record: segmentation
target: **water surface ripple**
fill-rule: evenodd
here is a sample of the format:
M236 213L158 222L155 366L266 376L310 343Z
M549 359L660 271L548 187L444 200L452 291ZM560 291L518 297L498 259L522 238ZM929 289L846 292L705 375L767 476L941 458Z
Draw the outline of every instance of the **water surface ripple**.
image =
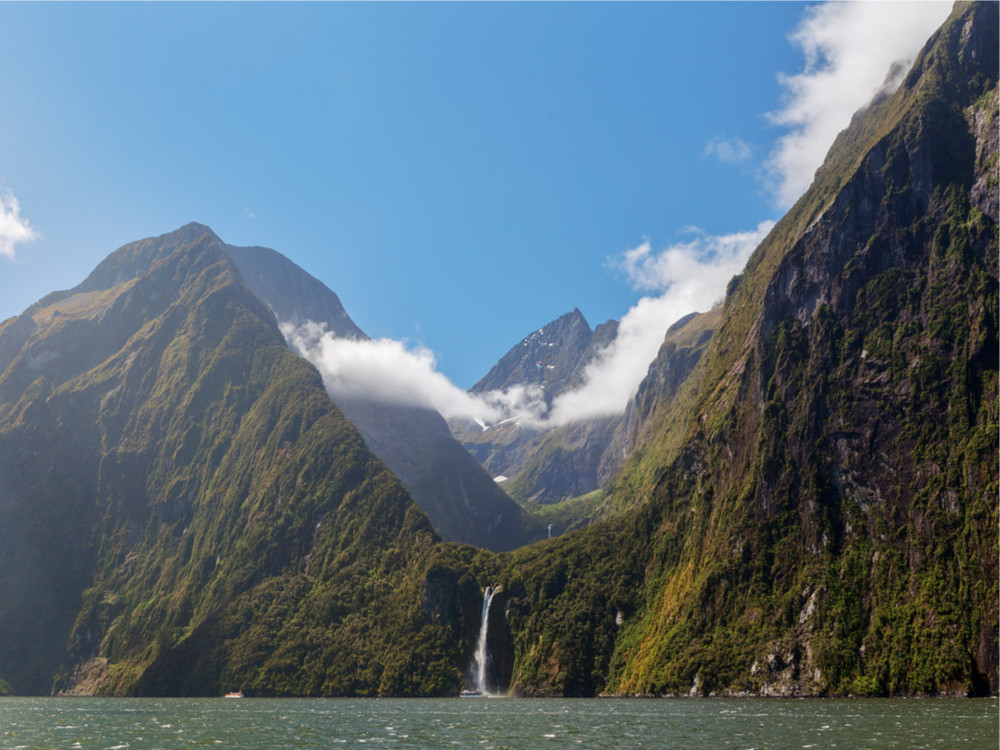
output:
M995 750L1000 744L997 699L811 699L807 700L663 699L241 699L0 698L0 749L179 750L190 748L333 748L364 745L415 748L467 747L492 749L577 747L618 749L629 748L869 748L877 749L968 748Z

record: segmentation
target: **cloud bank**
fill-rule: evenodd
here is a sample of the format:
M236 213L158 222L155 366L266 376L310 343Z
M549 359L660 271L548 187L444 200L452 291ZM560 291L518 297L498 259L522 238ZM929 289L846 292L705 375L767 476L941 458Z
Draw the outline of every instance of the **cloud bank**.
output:
M944 22L951 9L951 2L829 2L808 9L804 20L789 39L801 48L805 58L804 70L796 75L778 75L786 91L784 107L769 115L773 123L791 128L790 132L780 138L766 165L768 186L779 206L787 209L805 192L838 133L848 126L853 114L866 105L883 89L894 91L910 68L920 50L934 31Z
M543 418L544 402L539 388L518 388L477 396L462 390L437 370L433 351L423 347L409 349L401 342L389 339L355 340L336 337L319 324L309 322L303 325L281 324L281 330L290 346L315 365L320 372L331 397L368 400L436 409L447 419L459 417L477 421L486 425L517 416L533 423Z
M696 230L693 240L672 245L656 254L648 241L624 253L617 263L637 289L659 291L660 295L644 297L622 317L616 339L587 366L584 386L562 394L554 401L549 421L561 424L580 419L621 413L637 391L659 349L669 326L688 313L707 310L722 300L728 281L742 270L750 256L774 225L773 221L763 221L753 230L725 235L710 235Z
M459 388L437 369L433 352L423 347L409 349L401 342L389 339L357 340L338 338L314 322L301 325L282 324L281 330L289 344L318 368L332 397L371 400L432 408L447 418L466 418L485 426L512 419L533 427L555 427L583 419L622 413L647 372L671 323L692 311L708 309L722 298L728 280L742 269L750 255L774 224L767 220L751 231L716 237L697 231L692 239L655 253L648 241L624 253L615 263L638 289L659 291L660 295L643 297L622 319L616 339L597 355L586 371L584 384L577 390L561 394L547 410L542 391L536 385L474 395Z
M437 370L433 352L424 348L411 349L393 340L357 341L336 338L314 324L282 330L290 344L318 367L332 396L369 399L434 408L447 418L466 418L487 425L513 419L538 427L554 427L581 419L621 413L636 392L672 323L692 311L705 311L722 299L728 279L741 271L752 252L775 224L766 220L751 230L717 237L694 229L691 241L677 243L657 252L648 241L623 253L614 263L638 290L650 292L622 317L616 339L588 365L582 387L559 395L547 411L540 389L523 387L473 396L456 386ZM799 74L778 76L786 91L783 107L768 118L790 131L779 139L765 166L768 186L777 204L787 209L807 189L838 133L846 127L854 113L869 103L878 92L896 90L924 43L950 12L950 2L829 2L812 6L789 40L802 49L806 63ZM752 148L740 138L718 135L706 143L704 154L730 164L743 164L753 157Z
M0 255L12 260L15 256L15 245L37 239L38 235L30 225L27 220L20 216L20 204L16 197L9 191L4 194L0 194Z

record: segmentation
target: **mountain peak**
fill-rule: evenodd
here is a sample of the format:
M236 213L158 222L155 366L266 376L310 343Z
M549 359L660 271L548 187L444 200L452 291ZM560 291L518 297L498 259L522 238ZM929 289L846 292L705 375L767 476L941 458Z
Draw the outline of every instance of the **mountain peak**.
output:
M213 238L218 239L218 237L215 233L209 226L196 222L192 221L173 231L160 236L165 237L175 236L190 241L195 241L203 236L207 234L212 236Z
M575 371L594 334L578 307L528 335L510 350L471 390L477 392L509 388L516 385L538 385L545 389L547 399L559 391L568 381Z
M126 244L119 248L102 261L83 282L71 291L75 293L107 289L135 278L148 272L156 262L185 247L206 249L212 247L221 253L224 245L217 235L207 226L191 222L171 232Z
M581 311L575 306L573 310L559 317L557 321L569 320L575 322L581 322L589 327L589 325Z

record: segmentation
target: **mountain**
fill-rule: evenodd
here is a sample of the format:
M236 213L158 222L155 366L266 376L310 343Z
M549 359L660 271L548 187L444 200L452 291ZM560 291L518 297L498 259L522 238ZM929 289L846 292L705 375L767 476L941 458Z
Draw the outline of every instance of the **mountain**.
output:
M560 503L605 488L647 433L648 427L638 416L648 411L653 403L668 403L680 389L705 350L719 318L719 309L702 314L691 313L672 325L639 395L629 403L625 414L588 418L562 425L532 425L514 419L484 428L470 422L454 419L450 424L454 436L492 475L505 477L503 488L527 505ZM614 340L619 324L610 320L592 331L579 310L572 311L526 337L510 350L470 392L483 394L493 390L540 387L547 408L557 396L580 386L586 381L588 367ZM558 533L591 519L599 510L594 502L588 502L553 526Z
M664 447L675 447L687 432L690 411L680 407L690 402L700 385L702 371L698 366L708 350L723 317L723 307L719 306L705 313L691 313L671 325L658 352L636 394L629 403L601 459L600 470L607 485L614 477L614 473L639 451L646 456L645 463L651 466L664 459ZM614 503L621 508L624 501L617 499ZM660 418L665 413L670 416Z
M507 491L527 504L550 504L589 493L599 487L598 466L619 421L617 417L589 420L561 428L529 424L517 419L484 427L470 421L455 419L449 423L452 433L488 472L502 480ZM612 320L592 330L580 311L575 309L526 337L511 349L469 392L480 395L517 388L535 392L548 409L558 395L583 383L587 366L601 350L613 341L618 323ZM557 523L557 532L565 531L565 524Z
M227 253L241 273L244 283L271 308L279 323L301 324L310 321L324 324L327 331L341 338L364 340L368 338L349 316L337 295L324 284L303 270L283 255L271 249L257 246L249 247L226 246Z
M428 694L457 692L461 685L456 635L421 607L423 572L441 545L427 518L329 398L315 369L288 349L270 310L244 283L224 244L204 226L191 224L174 233L129 244L109 256L75 289L50 295L0 326L0 613L0 679L16 693L217 694L237 687L256 694Z
M592 360L595 353L612 340L617 329L617 321L609 321L593 332L579 309L575 309L526 337L514 347L478 382L469 391L481 395L493 390L504 390L517 386L536 387L541 389L545 402L550 406L554 397L581 380L585 366Z
M626 456L604 491L603 518L578 530L501 554L442 541L423 510L327 394L318 371L288 348L274 317L284 304L312 297L328 324L346 326L339 303L264 252L275 288L255 293L252 268L205 227L195 224L118 249L75 289L51 294L0 329L0 692L211 696L237 688L254 695L455 695L470 663L486 584L495 586L486 635L494 681L526 695L997 695L1000 648L997 496L1000 491L1000 312L998 4L961 2L928 43L897 91L874 99L836 140L812 186L760 245L717 309L680 321L671 331L608 445ZM559 329L567 352L550 360L553 387L568 388L592 344L572 314ZM542 350L528 348L497 382L523 377Z
M632 408L631 424L641 443L607 490L616 517L505 556L492 574L506 618L496 624L497 661L509 665L510 685L521 694L846 695L996 695L998 690L998 308L998 7L997 3L961 3L925 47L897 92L874 99L838 137L811 187L759 246L742 274L731 283L705 349L678 389L662 350Z
M433 409L368 399L337 396L337 405L359 429L367 445L399 478L445 540L461 542L496 551L510 549L519 545L532 533L522 510L452 436L444 419ZM250 289L272 308L279 323L300 324L310 321L324 325L329 332L340 338L366 340L367 336L350 318L333 291L276 251L259 247L236 247L227 245L226 249Z

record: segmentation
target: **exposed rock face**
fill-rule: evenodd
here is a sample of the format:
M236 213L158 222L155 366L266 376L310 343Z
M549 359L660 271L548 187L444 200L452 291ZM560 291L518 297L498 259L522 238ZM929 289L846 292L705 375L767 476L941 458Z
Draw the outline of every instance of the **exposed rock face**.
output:
M337 403L347 417L358 427L370 449L384 461L401 480L445 540L462 542L497 551L519 546L525 539L523 512L453 437L440 414L431 409L353 398L338 398ZM337 337L363 340L368 338L349 317L335 293L276 251L259 247L242 248L227 246L227 251L239 268L247 285L271 307L280 322L298 324L310 321L321 324Z
M998 322L997 129L998 6L994 3L962 3L928 44L897 92L869 105L837 140L811 188L766 238L729 290L710 341L672 401L652 396L674 389L669 368L656 367L643 387L650 405L635 412L640 449L616 481L613 498L627 512L550 546L563 559L574 554L601 573L551 575L556 560L520 554L508 588L518 600L516 682L527 692L604 691L628 694L747 694L775 695L896 694L986 695L998 693L997 463L1000 415ZM636 541L635 562L607 562L609 534ZM570 645L588 643L583 659ZM619 627L609 603L624 614Z
M595 335L579 310L575 309L526 337L501 358L488 374L469 390L473 393L483 393L494 390L504 390L516 386L537 386L543 390L545 400L550 405L553 398L579 376L579 372L589 359L590 347Z
M493 425L484 430L479 425L455 419L450 425L453 433L491 475L506 478L504 486L524 501L543 504L556 502L588 493L598 488L605 477L598 478L601 459L620 420L616 417L580 421L564 427L540 427L513 421ZM575 309L526 337L509 351L470 392L481 393L515 387L538 388L547 407L561 393L583 383L586 367L601 350L613 341L617 328L617 321L609 321L592 331L580 311Z
M588 493L600 487L597 468L620 419L614 417L584 421L560 428L537 427L514 421L491 426L485 430L474 424L456 420L449 426L465 447L494 477L505 477L505 486L526 502L551 503ZM579 310L575 309L526 337L509 351L470 392L481 393L515 387L537 388L548 407L560 393L582 384L586 367L601 350L613 341L617 327L617 321L609 321L593 331Z

